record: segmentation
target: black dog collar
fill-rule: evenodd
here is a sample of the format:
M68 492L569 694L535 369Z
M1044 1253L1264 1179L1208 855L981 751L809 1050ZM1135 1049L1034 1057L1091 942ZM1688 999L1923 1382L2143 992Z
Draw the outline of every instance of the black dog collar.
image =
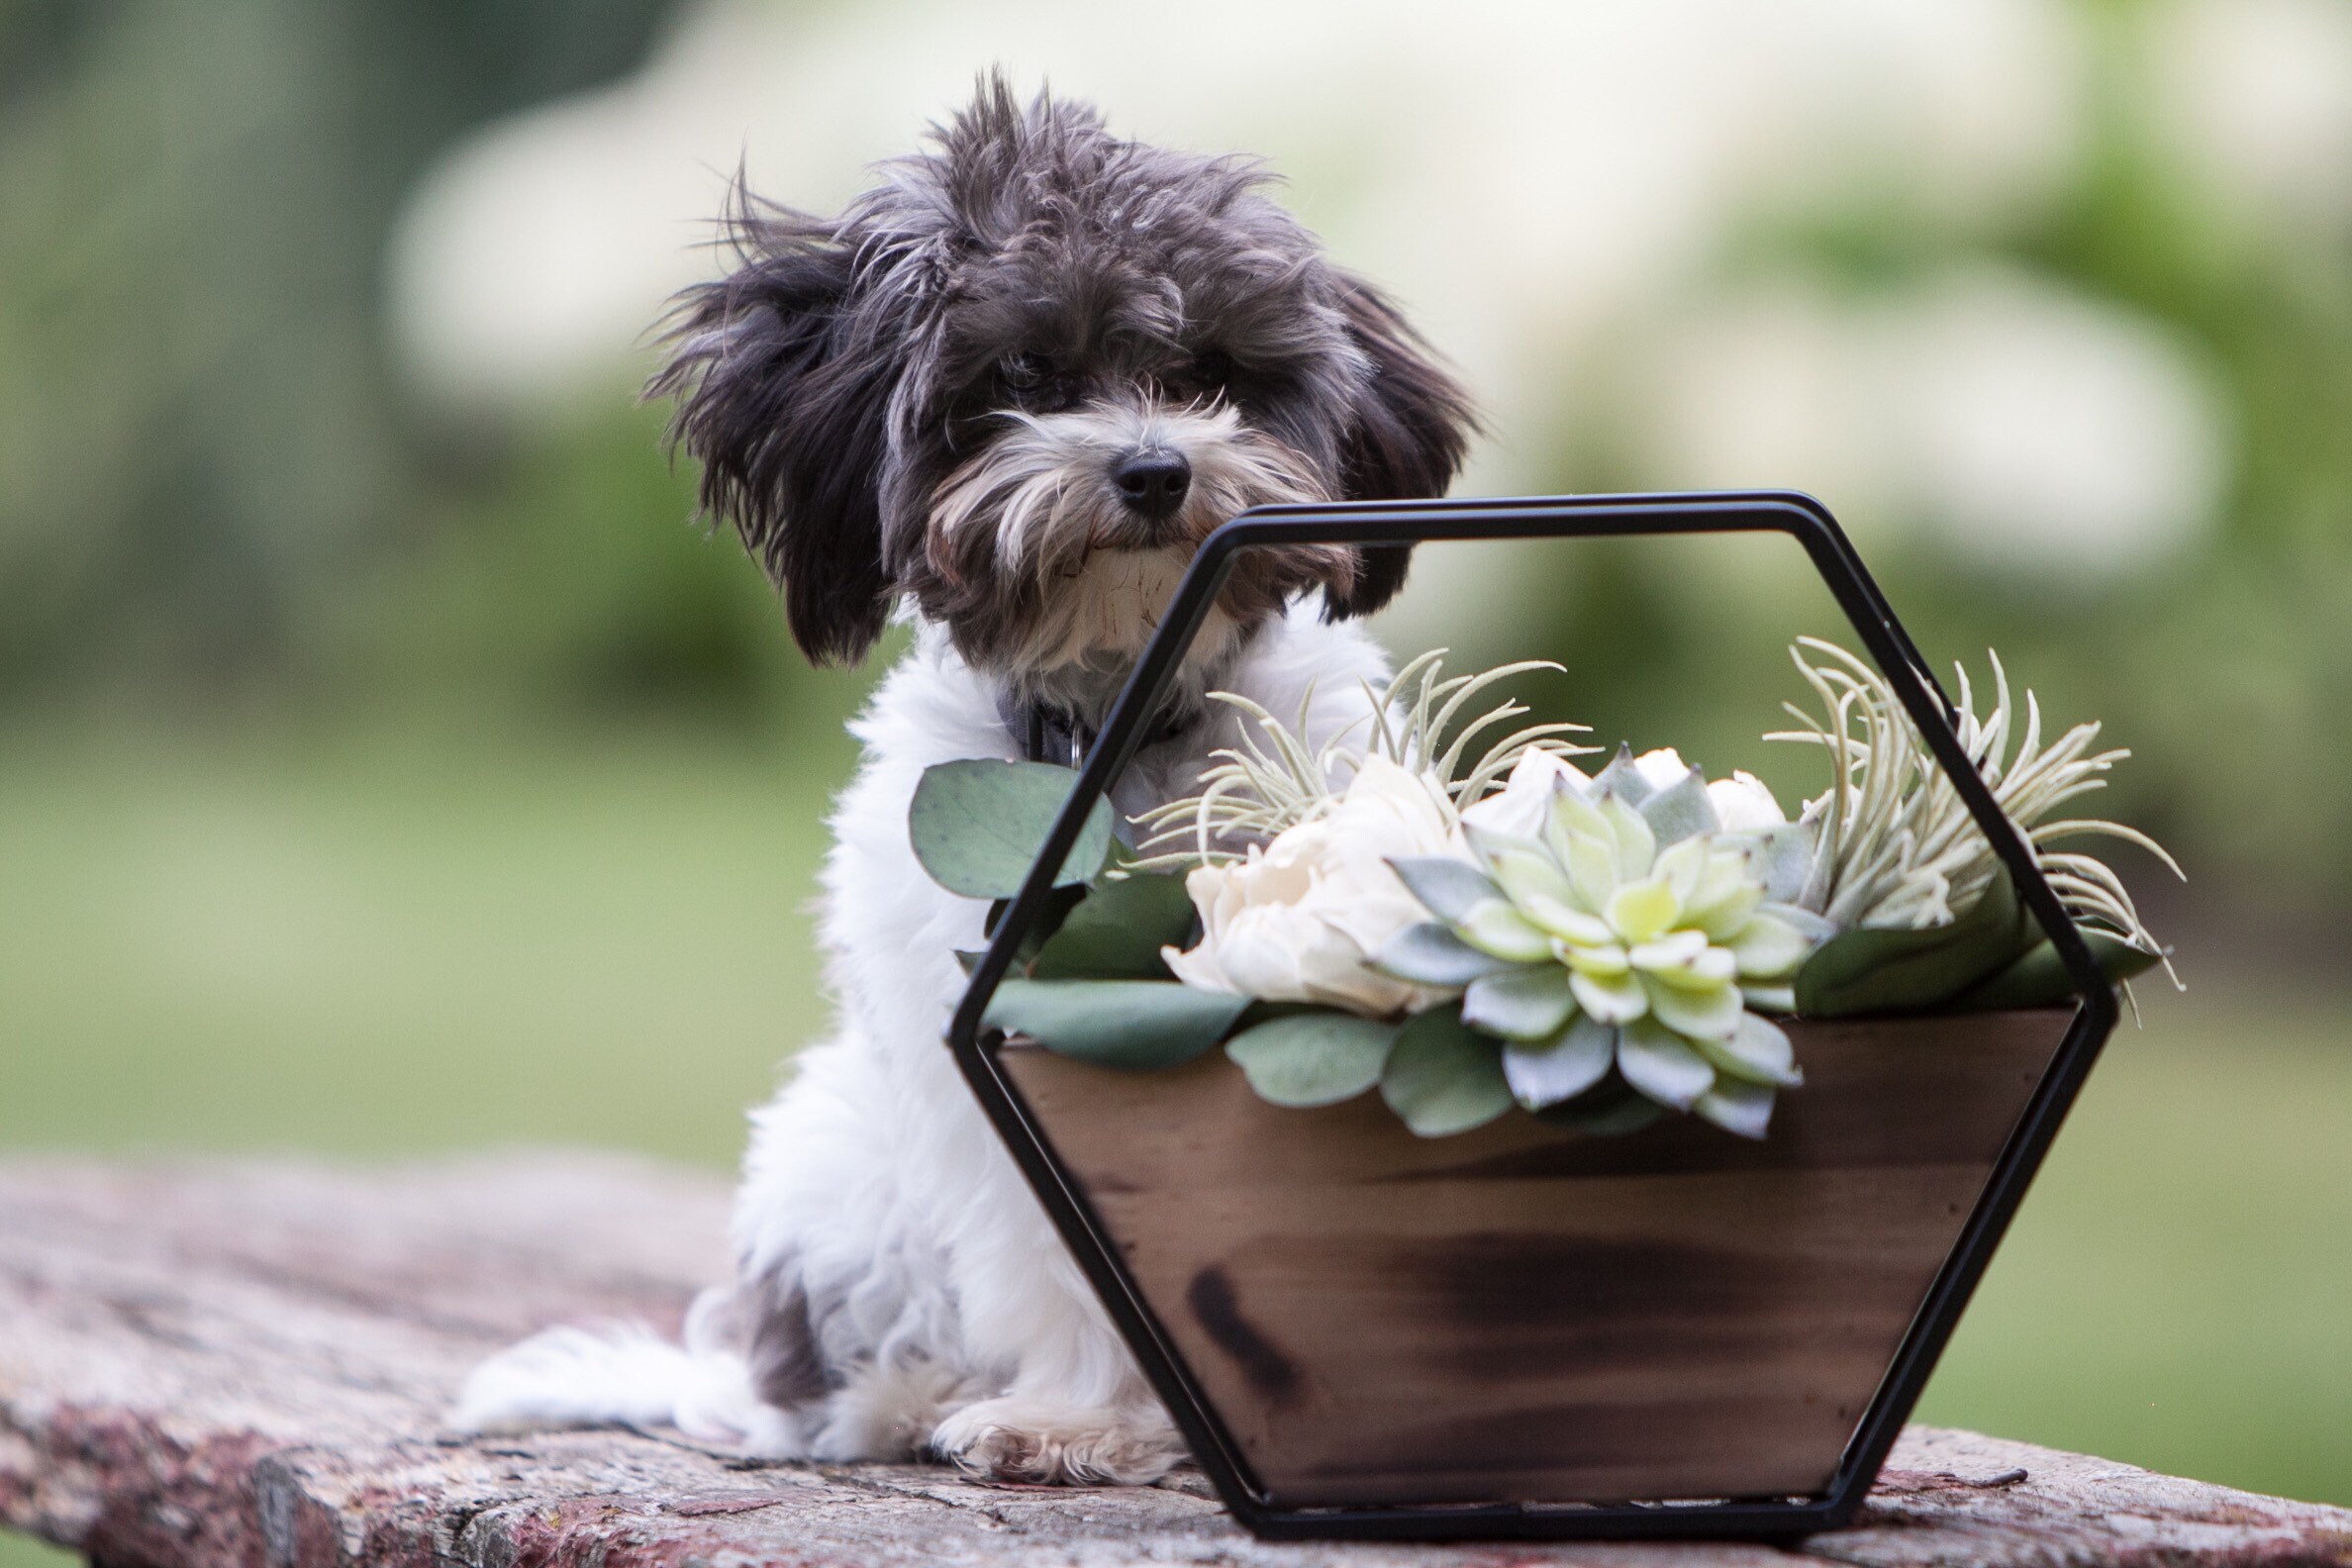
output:
M998 695L998 712L1009 734L1022 744L1026 760L1074 767L1080 766L1099 734L1098 728L1070 710L1054 704L1021 700L1008 690ZM1197 711L1174 705L1156 714L1137 741L1138 750L1177 737L1200 717Z

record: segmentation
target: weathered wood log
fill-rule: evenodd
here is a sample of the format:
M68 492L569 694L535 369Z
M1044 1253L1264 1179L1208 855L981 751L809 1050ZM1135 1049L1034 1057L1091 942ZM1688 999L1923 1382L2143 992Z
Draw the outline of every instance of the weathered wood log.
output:
M0 1520L123 1568L268 1568L742 1564L1231 1564L1575 1563L1956 1565L2352 1563L2352 1512L2266 1498L1968 1433L1912 1428L1855 1526L1785 1551L1746 1545L1410 1548L1262 1545L1238 1532L1196 1479L1143 1490L1080 1490L986 1485L930 1467L779 1465L742 1461L658 1435L597 1430L481 1441L444 1433L441 1412L466 1367L494 1346L549 1322L635 1317L672 1327L691 1290L720 1271L725 1188L719 1181L613 1159L536 1157L362 1174L284 1164L129 1169L66 1163L0 1164Z

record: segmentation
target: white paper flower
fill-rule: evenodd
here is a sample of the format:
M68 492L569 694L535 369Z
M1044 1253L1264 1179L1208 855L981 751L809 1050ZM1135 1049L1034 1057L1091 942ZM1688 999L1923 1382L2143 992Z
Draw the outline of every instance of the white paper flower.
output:
M1242 861L1200 866L1188 875L1186 885L1204 924L1202 940L1189 952L1163 948L1163 956L1177 979L1197 987L1270 1001L1314 1002L1373 1017L1425 1008L1451 992L1397 979L1368 967L1367 959L1401 930L1426 919L1425 912L1386 863L1392 856L1465 853L1455 817L1439 789L1423 777L1378 755L1367 758L1346 789L1323 814L1286 830Z
M1530 751L1519 760L1502 790L1460 813L1464 823L1481 830L1534 837L1547 820L1555 779L1567 778L1581 791L1592 784L1588 775L1553 754ZM1769 788L1750 772L1736 769L1729 777L1708 782L1706 791L1723 832L1756 833L1787 824L1788 818ZM1633 770L1655 790L1671 789L1689 775L1690 766L1674 747L1653 749L1632 759Z
M1770 789L1753 775L1743 770L1736 770L1727 778L1711 781L1707 787L1709 799L1724 831L1731 833L1759 832L1786 825L1788 819Z
M1549 814L1555 779L1567 778L1581 788L1590 782L1585 774L1553 753L1530 749L1519 758L1500 791L1460 812L1462 823L1486 831L1531 836L1539 833Z
M1668 789L1681 782L1691 772L1691 767L1672 746L1652 749L1632 758L1632 768L1652 790Z

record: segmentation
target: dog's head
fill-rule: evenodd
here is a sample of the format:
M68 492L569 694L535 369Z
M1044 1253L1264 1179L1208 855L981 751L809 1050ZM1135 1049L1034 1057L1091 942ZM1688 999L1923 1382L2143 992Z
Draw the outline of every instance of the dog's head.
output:
M968 660L1022 683L1137 651L1200 539L1245 507L1275 502L1439 495L1460 462L1471 418L1466 398L1387 300L1325 260L1311 235L1258 191L1265 177L1250 161L1176 153L1111 138L1090 109L1040 96L1024 110L995 78L926 151L886 166L886 179L834 219L817 219L736 193L728 221L736 269L684 295L654 392L680 398L672 433L701 462L705 509L732 522L783 589L794 636L812 658L853 660L868 649L900 595L945 629ZM1388 601L1405 580L1406 548L1299 547L1248 551L1220 602L1217 628L1229 641L1307 590L1321 589L1331 617L1364 615Z

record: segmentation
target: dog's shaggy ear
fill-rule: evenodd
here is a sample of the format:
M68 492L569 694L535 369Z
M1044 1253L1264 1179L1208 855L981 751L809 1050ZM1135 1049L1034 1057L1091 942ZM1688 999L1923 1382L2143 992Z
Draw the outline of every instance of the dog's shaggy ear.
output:
M646 387L646 396L679 398L668 436L701 462L700 501L706 514L729 521L782 591L793 637L812 661L855 662L884 630L891 582L884 563L878 485L886 455L886 409L897 367L873 346L854 347L854 252L833 223L752 201L738 186L727 224L739 261L732 275L684 292L666 335L672 356Z
M1354 341L1371 362L1372 373L1358 396L1340 454L1340 479L1344 500L1379 500L1438 497L1445 492L1461 463L1477 419L1468 395L1392 303L1370 285L1341 272L1339 302ZM1370 614L1386 605L1405 584L1412 547L1401 545L1359 549L1358 573L1348 591L1329 598L1326 615L1334 620Z

